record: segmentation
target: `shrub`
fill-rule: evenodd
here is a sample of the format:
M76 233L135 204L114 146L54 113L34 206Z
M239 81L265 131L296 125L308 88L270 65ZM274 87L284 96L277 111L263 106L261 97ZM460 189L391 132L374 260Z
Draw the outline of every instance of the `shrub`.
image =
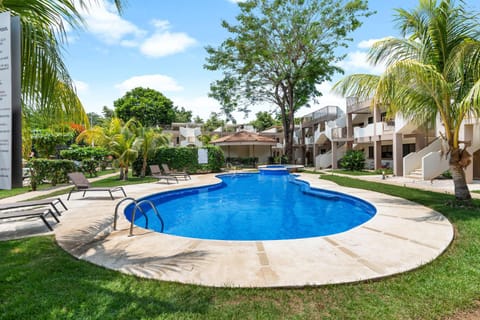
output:
M71 160L61 160L39 159L35 159L30 161L31 175L31 184L32 190L36 190L37 185L41 184L45 181L49 181L54 186L60 183L64 183L68 182L68 178L67 174L71 172L75 171L75 163Z
M224 156L222 151L219 147L213 146L208 146L201 149L207 149L208 153L208 164L198 164L198 148L194 147L164 147L158 148L148 160L148 164L159 164L166 163L171 169L175 170L186 171L190 173L207 172L219 172L224 163ZM140 175L141 168L143 160L139 157L132 166L134 175ZM148 166L147 168L147 175L148 173Z
M348 150L340 161L340 164L341 168L352 171L360 171L364 169L365 163L365 159L363 151L352 150Z
M57 155L57 148L60 146L64 146L70 144L73 140L76 134L73 132L62 133L52 132L48 130L38 130L33 133L31 137L32 141L32 148L34 148L36 152L36 156L40 157L47 158L51 156Z
M87 146L83 147L76 145L72 145L69 149L63 150L60 153L61 157L65 159L75 160L78 161L82 161L86 159L98 160L99 161L103 159L110 154L105 148L101 147L97 147Z
M82 170L80 171L87 174L91 177L96 177L97 175L97 169L99 166L99 160L85 159L81 162L79 169Z

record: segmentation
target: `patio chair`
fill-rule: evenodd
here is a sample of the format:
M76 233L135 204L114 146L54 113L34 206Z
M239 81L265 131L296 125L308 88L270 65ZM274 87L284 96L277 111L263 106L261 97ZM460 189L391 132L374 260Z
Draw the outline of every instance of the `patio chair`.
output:
M162 164L162 168L165 175L174 176L178 178L179 177L181 177L186 180L190 180L191 178L189 174L185 172L175 172L171 170L167 164Z
M52 227L49 223L46 218L47 215L51 215L55 220L58 224L60 222L53 212L50 208L42 208L40 209L33 209L16 211L2 212L0 214L0 219L24 218L38 217L41 218L45 225L47 226L50 231L54 231Z
M122 186L109 188L107 187L91 187L90 183L83 173L79 172L68 173L68 176L74 185L74 186L70 191L68 195L67 200L69 200L72 193L75 192L83 192L83 198L87 191L94 191L99 192L97 191L109 192L111 199L114 200L113 194L112 193L117 191L121 191L125 197L127 196Z
M43 206L50 206L57 215L61 217L61 213L57 205L61 205L65 211L68 210L61 198L52 198L48 199L34 200L8 203L4 203L0 204L0 211L14 209L24 208L28 208L32 209Z
M164 180L168 183L166 184L170 184L169 181L172 180L178 183L178 181L177 177L169 175L166 175L162 173L158 165L150 165L151 176L158 179L158 182L162 181L160 180Z

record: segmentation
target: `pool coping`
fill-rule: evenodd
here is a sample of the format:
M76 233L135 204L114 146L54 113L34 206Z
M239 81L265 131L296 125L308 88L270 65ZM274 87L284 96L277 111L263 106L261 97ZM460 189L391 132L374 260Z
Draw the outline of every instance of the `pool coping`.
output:
M128 237L130 224L121 214L118 220L118 230L112 231L114 207L121 199L111 201L104 197L72 198L68 203L70 210L63 215L61 223L56 226L55 234L58 244L75 257L121 272L147 278L216 287L295 287L355 282L380 278L412 270L432 261L446 250L454 237L454 228L444 216L428 208L403 199L371 191L341 187L329 181L318 179L318 175L300 173L298 178L316 188L323 188L352 195L371 203L377 208L377 214L367 222L346 232L327 236L292 240L254 241L227 241L192 239L162 234L135 227L133 237ZM139 198L148 194L180 188L187 188L218 183L219 179L213 174L192 176L192 180L169 186L157 183L125 186L127 193L130 197Z

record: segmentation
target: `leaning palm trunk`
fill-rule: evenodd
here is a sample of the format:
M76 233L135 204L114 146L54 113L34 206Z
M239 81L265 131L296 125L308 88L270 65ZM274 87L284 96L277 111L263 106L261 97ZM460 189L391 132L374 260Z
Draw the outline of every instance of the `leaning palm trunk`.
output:
M466 180L465 173L464 169L469 165L470 161L470 154L464 149L456 148L451 150L449 164L451 174L453 179L454 185L455 199L463 201L470 201L471 197Z

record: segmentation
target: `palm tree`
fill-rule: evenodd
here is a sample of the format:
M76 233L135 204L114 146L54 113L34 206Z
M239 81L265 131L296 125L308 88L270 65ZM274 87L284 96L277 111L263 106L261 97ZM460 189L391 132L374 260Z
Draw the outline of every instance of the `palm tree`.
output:
M31 0L27 1L9 0L0 1L0 12L10 11L12 15L20 17L22 31L21 35L22 101L25 117L35 111L45 115L50 122L71 121L78 123L88 124L88 118L78 98L73 84L67 69L62 60L61 52L66 41L66 34L65 23L74 29L82 26L83 20L78 10L79 7L86 8L96 0ZM115 0L116 8L121 11L123 1Z
M375 43L369 53L369 60L374 64L385 63L387 67L383 75L356 74L345 77L335 85L334 90L346 96L355 96L361 98L373 98L373 103L387 106L388 112L392 115L399 113L419 124L431 122L439 116L445 131L444 138L448 145L449 165L454 183L456 199L470 201L471 197L466 181L464 169L469 163L470 156L459 138L461 124L467 116L480 116L480 34L479 23L474 13L467 13L461 0L461 6L456 6L453 0L420 0L418 7L410 12L397 8L397 19L404 38L388 38Z
M163 134L159 131L152 128L147 128L143 126L137 129L137 138L134 143L134 147L140 152L143 161L141 171L141 177L145 177L148 157L152 154L155 149L159 147L168 145L170 139L168 135Z
M120 180L128 180L128 176L129 168L130 164L134 162L138 156L138 150L135 148L134 143L136 139L136 134L126 125L121 129L120 133L114 135L110 146L114 156L116 159L120 168Z

